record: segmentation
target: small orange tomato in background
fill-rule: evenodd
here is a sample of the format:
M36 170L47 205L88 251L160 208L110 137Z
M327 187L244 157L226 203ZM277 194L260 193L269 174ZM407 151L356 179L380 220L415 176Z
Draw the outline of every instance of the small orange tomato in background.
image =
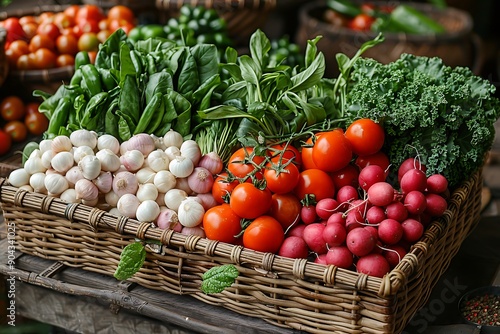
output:
M122 5L116 5L112 7L111 7L108 12L107 17L109 20L123 20L127 21L131 23L134 23L135 18L135 14L134 13L129 7Z
M75 64L75 58L73 55L67 54L61 54L57 56L56 61L56 65L54 66L58 67L71 66Z
M75 36L71 34L66 34L68 35L61 35L57 37L56 42L56 47L57 51L61 54L66 54L75 55L79 51L78 46L78 40Z
M99 41L97 37L97 34L93 32L86 32L81 35L78 40L78 46L79 50L88 51L97 51L98 49Z
M25 116L24 123L29 133L33 134L34 135L41 135L47 130L49 122L46 116L38 111L39 110L37 110L30 113L29 113Z
M10 121L6 123L4 127L4 131L11 136L13 142L20 142L24 141L27 137L28 131L26 126L23 121L16 120L14 121Z
M4 98L0 103L0 112L3 119L7 121L19 120L23 118L25 114L25 105L22 99L17 96L12 95Z
M47 69L54 68L56 65L56 61L57 57L55 53L52 51L46 48L41 48L36 51L35 52L34 63L34 67L37 69Z

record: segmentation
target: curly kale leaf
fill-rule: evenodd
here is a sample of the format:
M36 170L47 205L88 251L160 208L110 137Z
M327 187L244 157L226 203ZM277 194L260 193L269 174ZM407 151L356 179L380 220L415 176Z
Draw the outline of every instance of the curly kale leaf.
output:
M427 174L439 173L446 176L452 187L467 179L483 164L485 155L491 147L495 136L494 123L500 116L500 101L494 97L495 87L490 82L475 75L470 69L463 67L452 68L445 65L440 58L404 54L397 60L388 64L382 64L372 59L361 58L355 63L347 96L346 116L348 124L358 118L365 117L380 121L384 125L387 134L385 146L393 165L397 166L408 157L418 154L427 167Z

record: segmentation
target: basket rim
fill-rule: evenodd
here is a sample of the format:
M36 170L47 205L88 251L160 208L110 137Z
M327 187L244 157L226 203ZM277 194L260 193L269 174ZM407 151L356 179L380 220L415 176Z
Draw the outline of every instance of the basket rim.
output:
M292 274L295 278L303 279L308 278L323 282L327 286L341 285L348 288L371 292L383 298L390 298L398 293L412 275L426 265L425 258L429 248L445 233L447 224L455 218L454 206L459 206L462 201L466 201L470 190L481 180L482 167L451 193L450 204L444 215L430 223L421 240L414 244L408 253L397 266L382 278L375 277L330 265L325 265L312 262L305 259L295 259L278 256L277 254L260 252L248 249L238 245L234 245L192 235L186 235L170 230L163 230L150 223L140 222L136 220L121 216L116 216L101 209L80 204L68 203L58 198L31 192L11 186L8 182L8 178L0 178L0 204L7 203L34 209L44 213L67 219L72 222L79 222L90 226L95 230L101 229L114 230L120 234L160 241L166 247L172 246L183 247L188 252L198 252L212 256L217 255L231 260L234 264L239 265L262 267L269 272Z

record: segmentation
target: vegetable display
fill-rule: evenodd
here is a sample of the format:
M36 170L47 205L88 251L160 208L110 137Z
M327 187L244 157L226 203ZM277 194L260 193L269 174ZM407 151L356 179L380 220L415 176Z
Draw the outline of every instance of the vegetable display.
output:
M270 57L272 42L258 29L250 39L249 54L239 55L234 48L228 47L222 59L214 44L180 45L170 40L156 37L131 42L122 30L117 30L101 45L94 64L82 58L69 85L62 85L53 96L39 91L34 94L43 98L40 109L50 120L46 136L21 169L12 173L8 180L15 186L26 187L68 200L110 209L113 213L156 224L160 228L243 246L251 250L310 260L381 277L391 270L422 236L428 224L446 212L450 193L482 165L494 135L493 123L499 118L499 101L493 97L494 86L463 68L448 68L439 59L405 55L387 66L361 56L366 49L383 42L383 34L362 45L353 58L338 53L339 78L324 78L324 55L315 48L321 36L308 42L303 65L287 63L284 59ZM124 253L116 277L127 278L141 267L134 261L143 259L144 240L139 240ZM236 274L232 266L216 272L218 283L230 284Z

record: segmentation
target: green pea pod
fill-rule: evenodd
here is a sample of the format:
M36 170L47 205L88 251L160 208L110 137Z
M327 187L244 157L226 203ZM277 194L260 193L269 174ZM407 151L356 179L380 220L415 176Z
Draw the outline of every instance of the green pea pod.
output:
M165 105L163 97L162 96L160 105L157 110L153 115L152 119L150 120L149 125L145 132L145 133L152 134L156 132L156 131L159 127L162 121L165 110L166 105Z
M108 97L108 92L101 92L91 97L86 106L82 119L80 120L80 124L81 128L92 130L95 130L99 121L99 117Z
M333 10L343 15L345 15L349 17L354 17L362 13L360 6L348 0L328 0L327 2L327 6Z
M61 127L65 127L67 123L69 113L71 108L73 104L72 99L66 96L64 96L59 100L55 109L49 120L49 124L44 136L45 139L49 139L53 138L58 135Z
M75 70L79 69L80 67L84 65L91 64L90 58L87 51L82 51L84 50L80 51L75 55Z
M118 105L118 101L116 98L109 106L106 112L105 119L105 133L109 134L115 137L116 138L120 138L119 131L119 116L117 116L115 111L117 110Z
M137 50L130 50L130 57L132 61L132 63L136 71L136 73L143 73L143 65L141 56Z
M109 69L101 68L97 68L101 78L101 81L106 91L109 91L117 86L117 83L110 71Z
M145 132L148 127L153 116L157 111L162 101L162 93L156 93L150 101L146 106L134 131L134 134L142 133Z
M80 85L82 80L82 73L80 68L79 68L77 69L76 69L72 77L71 78L70 82L70 86L75 85Z
M102 85L100 76L99 72L96 67L92 64L81 65L82 77L82 81L84 81L90 95L91 96L97 95L102 92Z
M408 33L415 34L429 34L442 33L446 31L443 26L422 12L418 10L413 7L406 5L399 5L391 12L390 19L394 22Z

